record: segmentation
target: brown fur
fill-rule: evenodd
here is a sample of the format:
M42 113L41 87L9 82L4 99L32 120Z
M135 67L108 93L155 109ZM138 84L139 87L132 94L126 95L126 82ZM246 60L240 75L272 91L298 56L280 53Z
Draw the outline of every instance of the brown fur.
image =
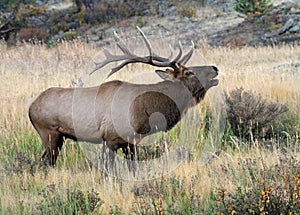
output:
M180 71L176 73L168 68L165 72L160 70L156 72L165 80L155 84L136 84L119 81L114 81L108 82L96 87L84 88L51 88L41 93L31 105L29 109L29 116L32 123L39 134L46 150L43 155L43 159L48 159L51 165L55 165L57 158L62 147L65 138L96 143L101 143L105 141L108 148L115 152L117 149L122 148L126 156L131 159L134 159L133 144L138 142L144 137L158 131L167 131L177 124L187 109L197 104L204 98L205 94L209 88L218 84L218 81L214 79L217 75L218 69L213 66L201 66L187 68L183 67ZM130 153L128 147L132 150Z

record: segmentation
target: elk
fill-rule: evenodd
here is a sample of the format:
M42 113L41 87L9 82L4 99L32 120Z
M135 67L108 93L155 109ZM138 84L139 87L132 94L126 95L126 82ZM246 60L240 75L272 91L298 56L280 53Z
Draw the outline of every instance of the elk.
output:
M108 76L112 75L128 64L141 63L163 68L166 70L158 69L154 71L161 77L162 81L150 84L138 84L115 80L103 83L96 87L66 88L54 87L46 90L39 95L29 107L29 117L34 127L42 140L45 150L42 159L47 161L54 166L65 139L69 138L77 141L84 141L99 144L104 142L113 154L120 148L124 153L126 159L135 160L135 146L146 136L159 131L168 131L179 122L188 109L198 104L204 97L207 91L212 87L218 85L218 68L214 66L197 66L189 67L185 66L193 54L194 44L186 54L182 56L182 47L179 45L179 51L176 57L172 59L159 56L153 52L150 42L140 28L137 28L149 52L148 56L140 57L131 52L122 39L115 32L114 36L117 46L123 53L119 55L115 55L104 49L105 60L98 62L90 74L110 63L123 61L123 62L111 70Z

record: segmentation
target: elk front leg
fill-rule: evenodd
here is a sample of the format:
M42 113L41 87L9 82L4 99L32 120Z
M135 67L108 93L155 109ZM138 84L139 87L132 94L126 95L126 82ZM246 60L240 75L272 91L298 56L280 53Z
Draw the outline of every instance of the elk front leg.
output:
M127 163L129 170L129 171L133 171L134 174L136 170L136 148L134 144L132 144L128 143L127 146L122 147L122 150L125 155L125 159L127 159Z
M114 146L115 145L108 141L107 141L105 142L104 142L102 150L102 162L101 162L103 167L107 174L114 174L116 170L115 155L117 151L117 148L112 146Z

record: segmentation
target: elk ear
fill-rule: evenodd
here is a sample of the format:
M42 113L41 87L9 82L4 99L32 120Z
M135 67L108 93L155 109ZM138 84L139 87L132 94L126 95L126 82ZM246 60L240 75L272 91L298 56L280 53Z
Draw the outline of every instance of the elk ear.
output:
M167 69L166 71L160 70L155 70L156 74L158 74L162 79L167 80L173 80L171 81L175 80L174 74L173 70Z

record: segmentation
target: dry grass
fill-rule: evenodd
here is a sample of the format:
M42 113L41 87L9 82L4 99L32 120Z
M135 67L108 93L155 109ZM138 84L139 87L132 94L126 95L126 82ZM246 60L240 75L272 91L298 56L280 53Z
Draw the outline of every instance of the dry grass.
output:
M46 88L54 86L69 87L72 79L76 80L81 76L87 85L94 85L101 82L103 75L97 74L91 77L87 75L93 66L92 59L100 51L91 45L78 41L69 43L61 43L57 47L50 49L44 46L33 46L27 44L8 49L5 45L0 45L0 75L1 79L0 92L0 140L2 145L0 149L1 156L0 167L0 213L42 213L36 207L41 201L42 197L40 193L53 183L56 187L54 194L65 193L66 189L87 191L93 189L97 191L104 202L97 210L105 214L113 210L112 206L117 205L121 211L129 212L143 209L141 198L145 201L162 201L162 194L151 191L141 197L135 193L136 188L146 186L151 187L156 180L144 182L121 181L111 178L104 180L101 174L94 169L89 169L86 160L80 156L76 157L76 153L83 153L76 148L77 144L69 142L68 147L63 149L58 168L54 169L44 169L31 163L39 157L42 151L42 147L36 134L27 117L27 108L33 98ZM299 85L300 71L300 47L281 46L283 47L268 47L233 49L220 48L197 50L190 64L195 65L213 64L218 66L220 70L220 87L210 90L207 100L214 101L214 97L219 98L221 90L229 91L241 86L245 89L251 89L269 99L275 101L288 103L290 109L298 113L300 106L300 89ZM251 187L251 179L243 181L240 179L245 173L241 167L241 162L249 158L258 160L255 166L257 170L280 164L283 154L280 150L268 151L261 151L259 146L245 150L230 150L221 154L206 165L202 162L204 158L192 160L184 163L163 179L175 178L183 183L181 188L188 193L187 196L197 193L200 202L204 204L200 207L204 210L210 207L208 197L215 187L225 187L229 192L233 192L240 184L246 183L245 187ZM132 65L127 71L122 71L118 77L129 80L139 80L132 72ZM299 162L299 146L288 150ZM149 204L153 214L156 206L166 207L167 201L165 198L162 204ZM30 159L26 167L26 162L17 156L20 151ZM138 66L136 71L139 75L143 71L153 69L143 66ZM158 188L171 190L170 186L157 185ZM67 154L74 156L70 166ZM144 82L150 79L157 80L150 75ZM21 160L17 166L11 163L17 161ZM13 171L18 167L21 171ZM109 69L104 68L105 73ZM234 145L235 139L231 139Z

